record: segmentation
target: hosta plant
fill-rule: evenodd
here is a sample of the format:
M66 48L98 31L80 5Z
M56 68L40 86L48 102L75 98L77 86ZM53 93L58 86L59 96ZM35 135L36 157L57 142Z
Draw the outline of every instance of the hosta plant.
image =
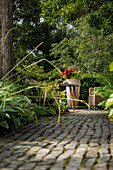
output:
M0 82L0 126L7 129L16 129L23 123L27 121L29 121L33 119L34 112L30 113L29 113L30 101L27 97L22 94L18 93L18 92L23 88L18 85L11 84L9 83L4 83Z

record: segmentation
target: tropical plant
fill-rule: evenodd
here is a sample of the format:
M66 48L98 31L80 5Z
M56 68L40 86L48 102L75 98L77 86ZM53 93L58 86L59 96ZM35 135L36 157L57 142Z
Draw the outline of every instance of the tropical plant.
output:
M112 120L113 120L113 73L110 73L112 74L108 76L108 75L103 76L102 74L102 76L107 83L107 85L105 87L101 88L95 92L98 93L104 98L104 100L101 104L100 102L99 105L103 105L104 107L109 108L109 113L108 117ZM109 66L109 70L112 71L113 71L113 61Z

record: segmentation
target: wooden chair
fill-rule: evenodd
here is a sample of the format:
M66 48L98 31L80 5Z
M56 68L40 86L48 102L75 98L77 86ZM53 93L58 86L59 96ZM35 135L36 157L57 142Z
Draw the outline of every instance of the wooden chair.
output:
M89 110L91 106L94 106L95 109L95 106L99 106L97 105L104 100L99 94L93 94L92 92L98 91L96 90L101 87L94 87L92 88L93 87L89 88Z

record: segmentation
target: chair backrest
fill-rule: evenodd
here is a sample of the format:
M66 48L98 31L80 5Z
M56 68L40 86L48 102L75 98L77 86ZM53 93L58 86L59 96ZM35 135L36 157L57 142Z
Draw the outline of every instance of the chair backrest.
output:
M95 95L91 92L94 92L94 88L90 87L92 88L89 88L89 95Z
M95 107L95 106L99 106L97 105L104 100L100 95L101 94L96 93L98 94L91 93L96 91L100 88L102 87L92 87L90 88L89 89L89 108L91 105Z

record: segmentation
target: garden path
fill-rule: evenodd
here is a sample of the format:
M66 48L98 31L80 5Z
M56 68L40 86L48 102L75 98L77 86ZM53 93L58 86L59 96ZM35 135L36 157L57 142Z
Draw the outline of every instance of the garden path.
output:
M38 124L29 124L23 127L16 131L15 135L11 133L3 137L0 137L0 170L61 170L89 170L93 169L98 170L107 170L105 169L113 170L113 122L109 122L106 115L106 111L94 111L82 110L76 111L64 114L60 122L57 126L57 118L54 117L48 118L39 119Z

